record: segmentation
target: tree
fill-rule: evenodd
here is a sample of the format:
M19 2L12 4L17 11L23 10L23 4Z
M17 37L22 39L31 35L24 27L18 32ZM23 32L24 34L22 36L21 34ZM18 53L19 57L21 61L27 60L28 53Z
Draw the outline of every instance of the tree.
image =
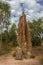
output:
M10 36L9 38L9 34L8 30L5 30L2 34L2 42L8 44L9 40Z
M42 21L43 20L39 19L37 20L33 20L32 22L28 22L29 25L31 30L32 41L33 45L41 45L41 34L43 34Z
M5 30L3 29L8 29L8 25L10 24L10 7L8 3L0 2L0 31L1 33ZM1 38L0 48L1 50L2 42L2 36L1 34Z
M17 32L16 34L17 30L16 32L17 29L15 24L14 23L11 27L10 31L9 32L10 37L10 41L12 41L14 46L18 45L17 44Z

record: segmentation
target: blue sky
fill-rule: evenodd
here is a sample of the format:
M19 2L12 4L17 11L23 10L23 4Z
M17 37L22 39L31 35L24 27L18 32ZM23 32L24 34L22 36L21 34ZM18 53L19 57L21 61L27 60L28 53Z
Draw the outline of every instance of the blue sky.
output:
M33 19L37 19L41 17L43 17L43 0L0 0L1 1L8 2L10 4L11 10L11 21L15 23L18 23L20 15L22 14L22 7L20 5L22 2L24 6L24 10L26 15L27 21L29 21L27 20L32 21Z

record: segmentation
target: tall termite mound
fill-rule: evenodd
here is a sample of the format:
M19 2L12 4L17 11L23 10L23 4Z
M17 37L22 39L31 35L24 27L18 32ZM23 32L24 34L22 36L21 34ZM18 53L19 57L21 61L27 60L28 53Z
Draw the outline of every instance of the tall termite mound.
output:
M20 15L18 26L18 37L17 35L18 43L19 47L23 50L22 51L23 56L27 56L28 53L31 53L31 48L32 48L31 44L31 40L30 29L26 20L26 16L24 12L23 12L21 17Z

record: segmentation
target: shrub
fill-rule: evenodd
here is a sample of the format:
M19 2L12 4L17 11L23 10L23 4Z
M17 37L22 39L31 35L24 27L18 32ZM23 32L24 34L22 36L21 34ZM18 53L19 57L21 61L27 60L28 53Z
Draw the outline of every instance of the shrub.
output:
M43 64L43 55L40 60L41 64Z
M36 56L33 52L30 57L31 58L35 58L35 56Z
M16 57L16 52L14 52L13 55L13 57Z

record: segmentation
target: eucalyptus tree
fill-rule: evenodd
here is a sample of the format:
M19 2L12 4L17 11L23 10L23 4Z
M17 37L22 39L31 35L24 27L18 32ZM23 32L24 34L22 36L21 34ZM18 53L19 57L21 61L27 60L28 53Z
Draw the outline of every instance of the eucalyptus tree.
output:
M32 22L28 22L29 26L30 26L31 32L32 41L33 45L41 45L41 41L43 32L43 25L42 27L43 21L41 19L41 18L37 20L33 20Z
M0 29L1 39L0 48L1 50L2 42L2 34L1 33L5 30L3 29L8 29L8 27L10 23L10 13L11 15L10 9L10 5L9 4L4 2L0 2Z

